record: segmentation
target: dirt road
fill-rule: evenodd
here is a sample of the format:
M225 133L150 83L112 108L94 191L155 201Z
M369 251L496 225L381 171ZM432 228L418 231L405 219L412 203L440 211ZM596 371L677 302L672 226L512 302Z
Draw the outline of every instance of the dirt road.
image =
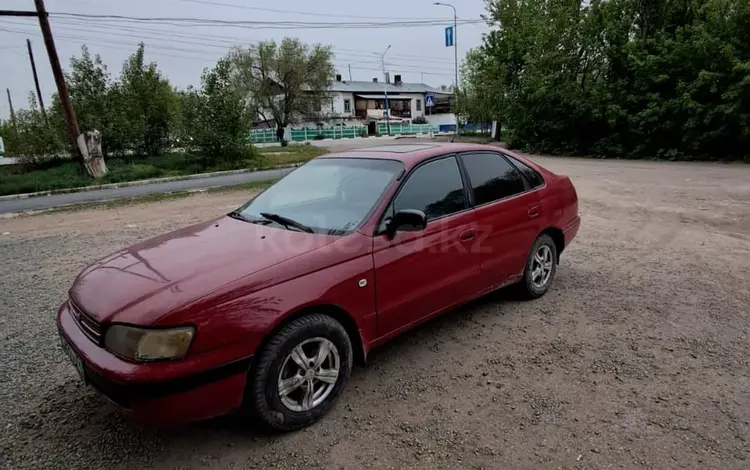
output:
M53 315L77 272L89 261L132 242L228 211L248 196L235 193L192 196L186 199L101 210L66 212L0 221L0 469L80 468L153 469L248 468L561 468L572 469L651 468L749 469L750 463L750 165L677 164L537 158L551 169L571 175L578 189L584 223L578 238L564 255L554 287L542 300L520 303L501 292L430 323L374 352L369 366L355 368L350 385L334 411L320 423L301 432L280 436L265 435L235 417L173 430L145 430L122 420L94 393L81 385L58 346Z

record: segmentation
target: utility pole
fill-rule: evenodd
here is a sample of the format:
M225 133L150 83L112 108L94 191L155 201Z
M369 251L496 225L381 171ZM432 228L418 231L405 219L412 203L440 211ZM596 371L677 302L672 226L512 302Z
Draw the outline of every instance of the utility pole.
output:
M455 77L454 92L454 104L456 108L455 112L456 126L456 135L459 135L459 124L458 101L458 62L457 39L457 9L451 4L439 2L435 2L434 5L449 7L453 9L454 15L453 37Z
M386 54L391 47L390 44L386 49L381 56L381 60L382 68L384 79L384 96L385 100L384 101L385 111L386 127L387 135L391 136L390 135L390 125L389 121L390 115L389 110L387 88L388 90L388 80L386 80L386 76L385 65L384 59Z
M31 42L28 38L26 41L34 80L36 89L39 106L45 122L47 122L47 117L43 99L39 83L35 62L31 45Z
M353 81L352 77L351 66L352 65L348 64L349 75L350 81Z
M78 146L77 140L80 133L79 127L76 118L75 112L72 106L57 52L43 0L34 0L36 10L50 63L56 84L66 123L73 145L73 152L77 155L82 166L84 165L83 157Z
M16 123L14 110L10 93L9 88L6 88L7 97L9 105L10 111L11 122L12 122L15 129L17 129L17 125Z

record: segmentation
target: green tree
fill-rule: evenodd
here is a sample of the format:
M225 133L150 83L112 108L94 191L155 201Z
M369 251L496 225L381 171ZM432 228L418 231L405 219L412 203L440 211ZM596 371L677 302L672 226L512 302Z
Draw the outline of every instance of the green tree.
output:
M0 134L3 138L7 155L19 158L21 163L28 169L40 166L47 161L60 155L66 148L55 133L50 131L50 125L44 118L39 108L34 94L29 92L28 108L15 111L15 123L9 120L0 122ZM57 120L58 116L51 112L47 119L58 125L62 125Z
M102 148L105 155L109 152L120 153L125 150L127 146L122 134L122 123L117 114L118 107L113 101L113 92L114 86L106 66L98 54L92 58L85 44L81 49L81 57L71 57L69 70L66 74L66 80L71 100L81 132L99 130L102 134Z
M131 149L138 155L159 155L170 145L170 135L176 116L177 101L175 92L169 82L159 71L156 63L145 64L144 59L144 44L140 43L134 54L125 62L119 79L111 88L109 100L117 117L124 147Z
M180 95L180 108L183 116L181 138L185 144L198 152L198 157L204 166L214 166L222 163L232 167L240 166L253 157L254 153L249 141L249 131L252 123L243 91L239 89L231 73L231 62L225 58L219 60L213 70L205 70L202 77L202 87L200 92L190 89Z
M262 41L258 45L233 49L228 56L234 79L256 115L275 124L278 132L282 132L285 127L304 118L313 118L321 114L327 97L328 89L335 72L332 62L332 50L330 46L302 44L297 38L284 38L279 45L273 41Z
M467 91L486 90L491 101L488 111L508 128L505 137L511 145L537 151L634 157L687 158L736 158L750 154L749 126L750 105L750 4L742 0L677 0L666 2L635 0L487 0L487 20L498 26L485 37L480 48L466 59L463 87Z

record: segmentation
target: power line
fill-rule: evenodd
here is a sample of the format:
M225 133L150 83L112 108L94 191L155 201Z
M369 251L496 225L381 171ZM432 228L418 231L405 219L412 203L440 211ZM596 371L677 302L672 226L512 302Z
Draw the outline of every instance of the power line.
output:
M398 20L404 20L400 17L361 16L347 15L328 13L319 13L283 10L232 4L222 3L205 0L178 0L178 1L197 4L203 4L213 6L219 6L239 9L259 11L306 16L330 17L345 18L362 19L366 18L371 19ZM440 18L426 18L432 20L440 20Z
M212 43L204 43L192 41L188 41L171 38L155 37L142 34L128 34L129 30L125 30L128 32L94 31L99 34L105 34L116 35L118 38L123 37L131 37L136 39L140 42L149 42L146 40L167 41L170 43L175 43L212 48L216 48L225 51L229 48L225 45L220 45ZM369 65L375 62L376 57L362 54L357 54L334 51L336 58L350 62ZM93 44L92 40L98 40L109 43L131 45L133 41L116 41L108 38L79 36L66 34L67 30L64 28L58 28L62 30L63 34L58 34L59 38L74 39ZM189 49L150 43L150 47L171 51L191 53L199 52L212 53L212 51ZM421 73L422 69L414 70L415 65L419 67L412 59L408 59L410 63L407 64L392 62L389 65L399 68L405 71L417 71ZM434 71L438 71L437 65L448 65L445 63L438 64L428 64L423 68L428 68ZM21 34L26 33L26 31L18 30L6 30L6 32L13 32ZM228 42L229 46L240 46L245 44ZM449 71L446 69L439 69L441 71Z
M140 23L147 22L180 26L190 26L203 25L241 27L249 29L343 29L404 28L444 25L445 20L422 20L375 22L315 22L281 21L228 20L182 17L137 17L122 15L104 15L73 13L49 13L53 17L85 18L103 21L119 21ZM484 23L482 19L476 20L461 20L458 24Z
M210 61L215 61L218 59L217 55L210 55L211 51L177 48L150 44L147 49L152 55L174 58L198 60L203 62ZM119 41L113 41L102 38L92 41L88 37L65 35L67 34L55 34L57 38L64 42L72 42L82 44L94 45L119 50L132 52L133 48L116 47L130 45L130 43ZM416 69L411 67L397 64L389 64L393 67L398 67L398 70L405 73L424 73L425 75L442 76L448 76L453 73L446 70L442 73L435 69L431 72L424 72L423 68ZM0 28L0 31L26 35L30 33L29 31L15 30ZM378 68L371 68L359 66L353 66L352 69L357 70L380 71ZM344 64L356 61L348 59L334 58L334 62L338 62ZM190 54L189 55L179 54L171 54L166 52L178 52ZM371 62L366 62L358 61L366 66ZM158 49L155 51L150 49Z
M102 30L103 33L115 34L111 30L119 30L143 34L144 32L162 35L167 35L169 40L174 37L193 39L204 39L207 41L223 41L233 46L247 45L249 43L255 44L259 42L254 40L240 39L235 37L205 34L197 34L193 32L189 34L181 34L170 30L156 29L145 27L141 25L122 24L118 25L104 25L87 18L63 18L55 20L55 24L60 23L64 25L70 25L79 27L84 26L89 29ZM389 57L413 60L418 60L426 62L454 62L450 59L441 57L407 54L393 54ZM339 48L335 48L334 51L343 53L353 52L376 56L380 53L359 49Z
M175 33L170 31L158 30L125 26L114 26L86 25L89 30L93 28L95 33L150 39L163 40L178 43L211 47L225 47L215 44L219 42L231 47L236 46L246 46L250 44L256 44L260 41L250 41L224 36L191 34L191 35ZM393 54L392 57L398 59L405 59L413 62L415 59L427 63L432 62L444 65L452 64L454 60L443 58ZM345 56L376 59L377 52L339 48L334 48L333 51L339 56ZM183 41L176 38L199 40L204 39L206 43L191 41ZM78 26L78 23L66 23L63 24L63 31L66 25ZM118 31L137 33L136 35L119 33ZM143 33L149 33L159 35L155 37Z
M210 42L222 42L227 45L232 46L246 46L250 44L256 44L261 41L251 40L229 36L212 35L191 33L192 34L182 34L171 31L154 29L138 26L123 25L113 26L91 25L84 23L88 29L94 28L98 32L106 34L118 34L114 30L139 33L139 37L149 38L142 33L148 33L166 36L162 38L157 37L153 39L159 39L172 40L173 38L200 39ZM404 54L394 54L390 56L397 59L405 59L411 61L417 60L425 62L432 62L446 64L453 64L453 59L441 58L432 56L428 56ZM337 48L333 48L333 51L340 55L364 57L377 56L376 52L359 49ZM65 25L80 26L77 19L57 20ZM207 47L211 44L205 44Z

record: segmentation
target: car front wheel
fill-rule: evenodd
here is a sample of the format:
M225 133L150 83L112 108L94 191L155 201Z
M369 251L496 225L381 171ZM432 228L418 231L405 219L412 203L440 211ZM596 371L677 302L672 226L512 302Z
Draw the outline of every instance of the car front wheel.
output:
M557 249L555 243L549 235L542 234L536 240L529 254L525 268L523 278L518 286L520 292L523 297L530 299L534 299L540 297L545 294L550 287L554 279L557 265Z
M249 383L245 401L263 422L275 430L290 431L312 424L329 411L345 386L351 372L353 355L351 342L346 331L338 321L326 315L312 314L297 319L282 328L260 352Z

